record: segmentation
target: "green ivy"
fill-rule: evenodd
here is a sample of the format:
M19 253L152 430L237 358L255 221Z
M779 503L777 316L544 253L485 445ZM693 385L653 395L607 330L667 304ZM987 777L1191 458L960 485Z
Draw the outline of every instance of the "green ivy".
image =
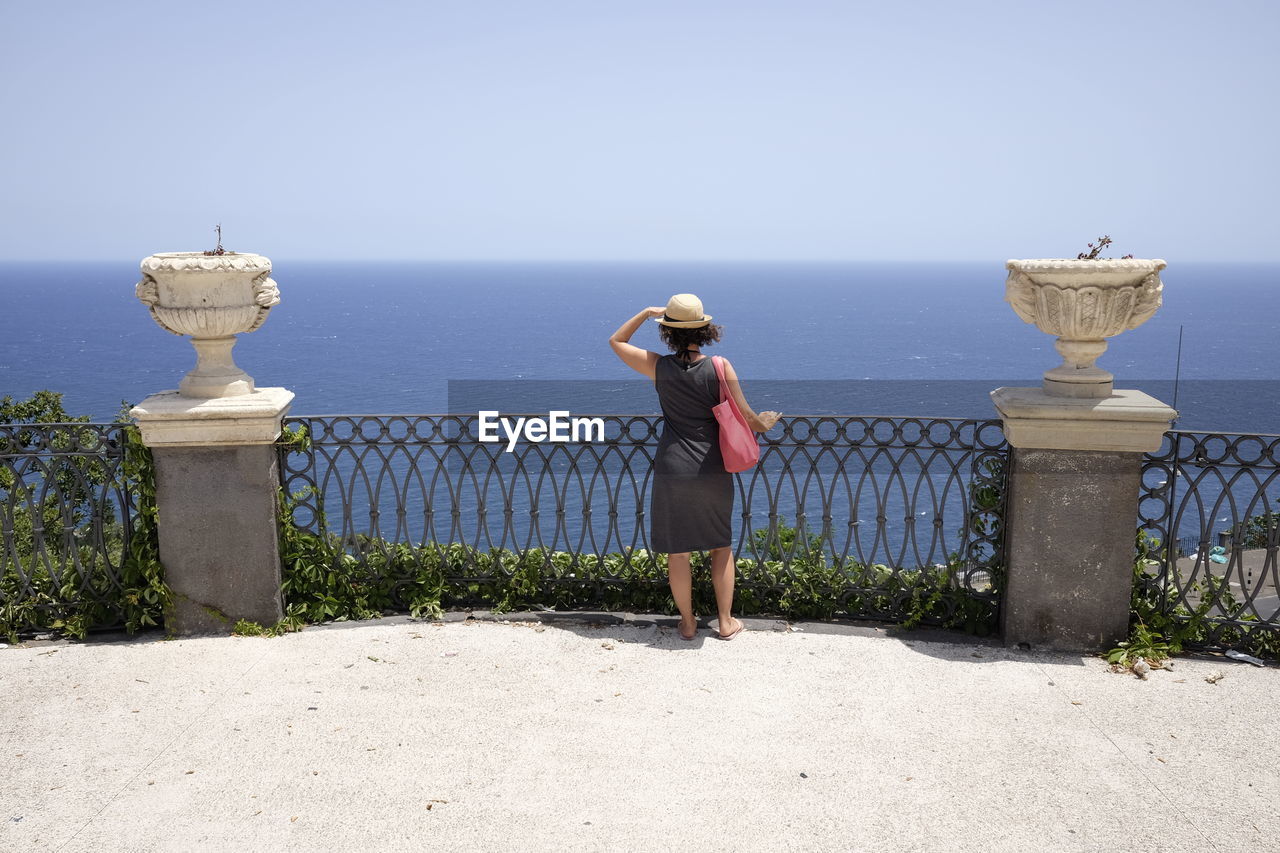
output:
M134 512L129 551L125 554L121 572L121 602L126 632L133 633L144 628L162 626L164 613L172 601L172 591L165 581L159 554L159 534L155 468L152 451L143 443L139 429L131 425L124 430L124 458L122 469L125 486L134 497ZM128 415L122 410L120 421Z
M598 555L540 549L479 551L460 543L395 544L371 537L357 537L351 554L336 535L305 532L290 522L293 506L309 494L302 492L281 499L281 547L287 620L293 624L368 619L396 611L399 597L413 616L437 618L447 609L466 606L499 612L598 608L608 611L675 613L667 579L666 556L639 549ZM898 618L907 628L928 622L985 635L994 628L995 601L975 597L957 583L958 562L916 570L894 570L882 564L863 565L851 562L839 566L814 557L793 557L788 566L780 560L736 560L741 581L734 599L742 615L821 619L875 612ZM696 551L691 557L696 612L716 612L708 555Z
M150 450L143 445L139 433L127 420L127 404L115 421L121 423L122 459L112 475L103 460L92 455L60 457L50 468L54 488L48 498L33 507L29 499L15 500L11 490L20 487L12 470L0 466L0 512L7 512L12 547L0 553L0 633L16 644L19 635L44 632L83 640L91 628L120 622L129 633L162 624L163 612L171 596L159 560L154 466ZM72 545L73 551L39 554L34 549L34 525L74 525L76 539L93 537L91 505L95 492L106 489L130 495L133 502L132 528L126 547L123 518L103 518L102 538L111 553L119 552L116 584L107 567L105 557L92 544ZM14 402L9 396L0 400L0 423L17 424L88 423L88 416L69 416L62 407L62 394L42 390L26 401ZM18 449L35 445L35 433L17 432ZM70 448L74 433L74 426L55 436L54 441ZM68 568L59 582L49 561L55 559ZM70 569L75 565L89 568L83 574Z
M1131 604L1130 634L1128 640L1105 654L1108 662L1130 668L1140 657L1154 664L1195 647L1236 648L1260 655L1280 657L1280 633L1263 625L1253 614L1239 615L1240 605L1232 592L1227 579L1209 574L1188 584L1184 583L1161 540L1140 528L1137 532ZM1210 614L1214 609L1247 623L1258 623L1257 627L1216 624ZM1187 606L1186 601L1193 598L1198 600L1194 607ZM1163 573L1167 562L1170 574Z

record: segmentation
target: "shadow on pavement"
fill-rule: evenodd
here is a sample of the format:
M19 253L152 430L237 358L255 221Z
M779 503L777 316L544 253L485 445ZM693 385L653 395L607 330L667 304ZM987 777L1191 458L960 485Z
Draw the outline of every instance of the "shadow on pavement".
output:
M757 632L799 633L872 637L903 643L917 653L938 659L967 663L985 663L1029 654L1030 650L1005 647L999 637L982 637L932 626L907 630L896 624L863 620L795 621L763 617L740 617L746 629L733 640L724 641L717 636L717 619L699 619L698 635L689 642L678 636L678 616L595 611L530 611L495 613L488 611L450 611L441 620L417 619L405 614L391 614L371 620L331 622L307 626L304 631L350 630L373 625L420 625L436 621L447 623L472 621L505 624L541 624L605 642L642 644L661 651L692 651L709 643L738 642ZM84 641L46 636L25 639L18 647L88 644L133 645L173 640L160 629L151 629L130 635L122 631L92 632ZM621 627L638 629L621 637L609 630ZM1073 655L1062 655L1064 662L1071 663ZM202 637L231 636L227 634L198 635ZM1075 665L1085 665L1078 658Z

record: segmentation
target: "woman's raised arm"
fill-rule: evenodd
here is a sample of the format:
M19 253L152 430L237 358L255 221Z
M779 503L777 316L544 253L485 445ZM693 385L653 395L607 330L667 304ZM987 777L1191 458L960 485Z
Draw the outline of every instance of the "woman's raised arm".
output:
M656 364L659 357L658 353L646 350L628 343L629 339L649 317L660 316L666 312L664 307L648 307L623 323L611 337L609 342L613 350L623 362L633 369L651 379L655 377Z
M729 360L721 357L729 392L752 430L758 432L766 432L772 428L781 416L779 412L771 411L755 413L747 403L736 374Z

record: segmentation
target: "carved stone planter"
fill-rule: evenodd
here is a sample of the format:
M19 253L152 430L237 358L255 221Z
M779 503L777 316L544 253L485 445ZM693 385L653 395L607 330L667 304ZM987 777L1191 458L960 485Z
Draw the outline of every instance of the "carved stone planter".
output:
M254 392L254 380L234 363L231 352L238 333L252 332L263 324L271 307L279 303L279 290L270 276L272 263L264 256L242 253L206 255L199 251L154 254L141 261L142 280L136 285L136 295L148 308L160 328L178 335L190 335L197 354L197 364L182 380L178 389L182 396L200 399L236 396Z
M1135 259L1099 260L1039 259L1007 261L1006 299L1021 319L1056 337L1055 347L1064 363L1044 373L1043 391L1050 396L1082 398L1107 398L1113 393L1113 375L1094 364L1108 346L1106 339L1141 325L1155 313L1162 301L1162 285L1158 273L1167 266L1165 260Z

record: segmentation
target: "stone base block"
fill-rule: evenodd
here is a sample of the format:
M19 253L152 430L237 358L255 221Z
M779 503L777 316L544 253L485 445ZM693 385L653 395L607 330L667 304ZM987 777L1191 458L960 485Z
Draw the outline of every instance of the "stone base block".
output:
M156 465L159 514L160 556L167 582L174 592L172 608L164 621L170 634L228 633L239 618L271 626L283 616L276 508L278 481L277 458L272 444L221 448L156 447L153 451Z
M1007 580L1002 610L1002 631L1006 643L1066 650L1099 650L1111 648L1126 638L1128 631L1141 454L1109 451L1060 451L1015 448L1007 512Z

